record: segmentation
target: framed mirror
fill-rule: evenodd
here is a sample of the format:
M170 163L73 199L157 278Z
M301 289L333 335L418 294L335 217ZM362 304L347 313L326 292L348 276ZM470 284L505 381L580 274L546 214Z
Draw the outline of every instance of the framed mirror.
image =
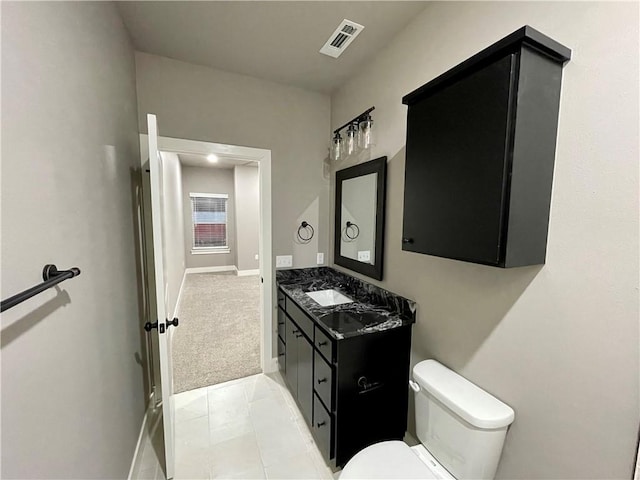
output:
M335 225L334 263L378 280L382 279L383 242L385 217L386 156L337 171L336 176Z

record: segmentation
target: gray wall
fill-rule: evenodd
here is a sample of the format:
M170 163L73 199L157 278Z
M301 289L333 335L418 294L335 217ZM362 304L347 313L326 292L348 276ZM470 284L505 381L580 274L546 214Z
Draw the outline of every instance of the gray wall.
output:
M232 266L236 264L235 212L234 183L233 169L183 166L183 180L184 238L184 249L187 268L223 266ZM190 193L228 194L227 211L227 230L229 253L197 254L192 254L193 237Z
M2 314L2 478L126 478L144 413L142 368L134 357L140 352L141 331L139 327L130 169L139 163L133 50L114 5L107 3L2 3L2 299L40 282L43 264L55 262L60 268L79 266L82 276L65 282Z
M378 128L378 143L370 157L389 156L384 287L418 301L418 319L413 332L413 361L434 357L513 406L517 417L508 434L498 478L631 478L639 425L638 230L638 3L602 3L444 2L431 4L369 64L332 97L332 125L337 126L371 105L377 106L373 116ZM401 251L401 243L406 107L401 104L401 97L526 23L574 49L573 58L564 71L564 76L546 266L506 270Z
M178 298L184 274L186 253L185 248L185 237L183 229L185 221L183 217L183 192L182 169L178 155L174 153L161 152L162 162L162 207L164 253L164 287L167 294L166 302L167 310L166 315L174 315L176 311Z
M140 132L146 132L145 113L155 113L158 117L160 135L268 149L272 150L272 221L273 255L294 254L294 267L315 266L316 252L328 252L329 226L329 178L323 175L324 160L327 156L330 137L330 101L328 96L249 77L182 62L162 57L136 52L136 62L139 120ZM306 245L295 244L295 234L302 218L313 224L316 231L314 241Z
M254 256L259 253L260 206L259 189L259 172L256 166L239 166L234 167L234 183L236 219L236 244L237 248L236 263L238 271L255 270L259 268L259 261Z

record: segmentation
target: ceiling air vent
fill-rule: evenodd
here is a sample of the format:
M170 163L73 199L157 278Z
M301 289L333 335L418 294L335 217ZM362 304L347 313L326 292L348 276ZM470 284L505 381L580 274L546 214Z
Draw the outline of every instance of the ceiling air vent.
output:
M320 49L320 53L336 58L340 56L347 47L365 27L349 20L345 19L341 23L329 38L322 48Z

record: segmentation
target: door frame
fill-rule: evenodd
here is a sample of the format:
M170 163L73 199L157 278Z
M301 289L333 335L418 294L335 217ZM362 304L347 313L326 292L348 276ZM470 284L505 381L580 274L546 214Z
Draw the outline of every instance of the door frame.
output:
M261 307L260 311L261 323L260 350L261 368L264 374L277 371L277 365L273 357L273 322L272 318L273 292L271 194L271 150L258 148L168 137L158 136L158 150L174 153L185 153L205 155L213 154L258 162L259 178L260 210L259 265L261 281ZM143 166L148 156L147 145L147 134L140 134L141 158Z

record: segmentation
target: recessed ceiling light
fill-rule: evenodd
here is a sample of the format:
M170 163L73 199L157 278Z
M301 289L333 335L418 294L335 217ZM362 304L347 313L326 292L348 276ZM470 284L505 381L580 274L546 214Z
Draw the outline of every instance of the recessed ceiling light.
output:
M210 163L214 163L218 162L218 158L217 155L213 154L209 154L207 157L207 159Z

